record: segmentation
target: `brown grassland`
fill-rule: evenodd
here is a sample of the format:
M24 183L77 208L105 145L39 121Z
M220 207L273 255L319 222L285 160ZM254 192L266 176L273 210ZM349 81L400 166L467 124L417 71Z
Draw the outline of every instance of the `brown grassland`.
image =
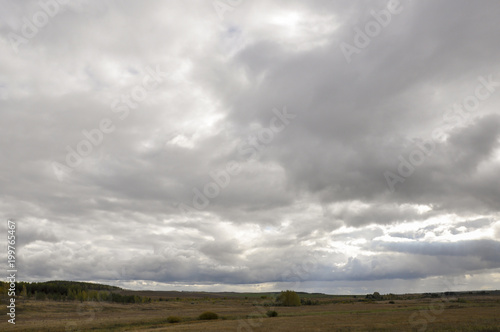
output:
M0 323L0 331L249 331L418 331L500 331L500 295L473 295L461 297L429 298L410 297L409 299L389 301L366 301L363 297L333 296L317 297L321 304L292 307L272 306L269 299L259 297L229 296L225 297L221 296L178 297L160 301L153 296L154 301L150 303L122 304L103 302L65 302L24 300L20 297L16 301L16 325L8 324L6 314ZM211 311L220 315L218 320L202 321L197 318L204 311ZM181 321L177 323L169 323L166 318L170 316L179 316ZM278 311L278 317L268 317L264 314L269 310ZM3 299L2 306L7 303Z

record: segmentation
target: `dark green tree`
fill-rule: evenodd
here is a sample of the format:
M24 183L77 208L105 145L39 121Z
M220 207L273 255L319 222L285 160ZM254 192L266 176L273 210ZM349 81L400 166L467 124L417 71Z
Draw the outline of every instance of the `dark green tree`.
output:
M281 292L277 299L277 303L284 306L300 306L301 304L300 298L298 294L294 291L290 290L286 290Z

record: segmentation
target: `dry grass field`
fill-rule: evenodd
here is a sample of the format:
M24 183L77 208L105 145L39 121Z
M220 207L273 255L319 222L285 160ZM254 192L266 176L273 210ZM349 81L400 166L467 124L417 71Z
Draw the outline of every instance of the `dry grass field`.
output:
M258 298L224 297L171 298L167 301L156 301L140 304L125 304L90 302L67 302L19 300L16 307L16 325L8 324L6 315L0 324L0 331L497 331L500 331L500 296L484 295L476 295L460 298L418 298L405 300L364 302L358 298L340 297L325 297L319 305L304 305L297 307L269 307L262 305L270 300ZM206 311L212 311L220 315L218 320L200 321L197 316ZM181 318L180 323L168 323L167 316L177 316ZM268 317L264 314L270 309L278 311L278 317Z

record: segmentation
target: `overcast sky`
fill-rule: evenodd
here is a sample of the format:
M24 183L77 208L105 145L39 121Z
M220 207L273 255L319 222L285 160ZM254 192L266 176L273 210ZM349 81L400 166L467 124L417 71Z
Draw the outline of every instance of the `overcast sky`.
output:
M189 1L27 1L1 0L0 5L0 213L4 235L8 217L18 221L18 278L29 281L63 279L101 282L133 289L259 291L290 289L330 293L415 292L500 288L500 30L500 2L496 0L349 1L249 1L245 0Z

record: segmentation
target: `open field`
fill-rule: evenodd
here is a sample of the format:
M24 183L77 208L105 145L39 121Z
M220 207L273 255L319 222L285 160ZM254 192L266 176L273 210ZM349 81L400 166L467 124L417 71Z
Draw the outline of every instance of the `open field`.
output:
M405 300L383 301L367 301L361 297L335 296L314 296L320 301L320 305L304 305L297 307L272 307L270 299L250 294L220 293L216 294L206 293L138 292L142 295L155 295L152 303L124 304L101 302L84 302L72 301L62 302L50 301L18 300L16 308L16 326L7 323L7 315L0 324L0 331L420 331L500 331L500 294L496 293L488 295L474 295L455 297L425 298L411 297ZM219 320L199 321L198 316L205 311L213 311L219 315ZM167 322L167 316L177 316L181 318L181 322L173 324ZM276 310L279 317L268 317L264 314L269 310Z

